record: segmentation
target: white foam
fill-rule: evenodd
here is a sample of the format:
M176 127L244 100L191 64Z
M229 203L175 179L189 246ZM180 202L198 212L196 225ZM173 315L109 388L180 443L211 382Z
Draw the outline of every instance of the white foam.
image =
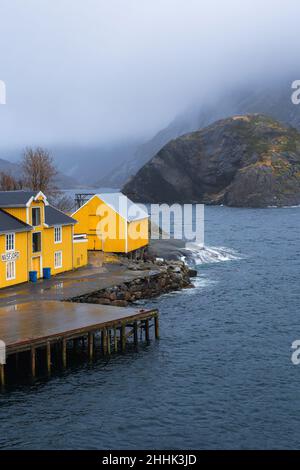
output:
M191 263L195 265L201 265L205 264L218 263L227 261L231 261L241 259L241 257L235 250L228 248L224 247L202 246L195 243L186 243L186 250L192 255L184 257L184 261L189 264Z

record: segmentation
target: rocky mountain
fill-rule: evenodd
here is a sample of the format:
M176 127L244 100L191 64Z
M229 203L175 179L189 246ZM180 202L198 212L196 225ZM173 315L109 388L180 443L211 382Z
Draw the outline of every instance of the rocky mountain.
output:
M236 116L218 121L202 130L187 134L170 142L125 185L122 191L135 201L142 202L155 202L180 203L199 202L209 204L224 204L229 206L250 207L282 206L300 204L300 133L294 128L286 126L268 116L259 114L250 114Z
M209 125L218 120L222 119L238 114L244 114L255 113L266 114L283 123L300 129L300 106L296 106L292 103L291 98L292 91L291 89L292 77L279 81L267 86L260 85L239 89L235 89L229 93L224 93L209 102L200 105L195 104L193 108L179 116L147 142L139 146L131 158L123 158L105 177L105 184L112 187L120 187L136 174L138 170L154 156L171 140L181 136L187 133L193 132Z

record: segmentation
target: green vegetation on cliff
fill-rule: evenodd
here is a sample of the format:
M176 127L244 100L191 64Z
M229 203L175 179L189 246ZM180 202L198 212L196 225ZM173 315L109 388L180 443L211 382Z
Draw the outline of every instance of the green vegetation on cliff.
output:
M123 191L136 201L151 202L202 202L208 204L223 204L234 206L257 207L291 205L300 204L300 134L296 129L285 126L268 116L255 114L236 116L221 120L202 130L185 135L170 142L125 185Z

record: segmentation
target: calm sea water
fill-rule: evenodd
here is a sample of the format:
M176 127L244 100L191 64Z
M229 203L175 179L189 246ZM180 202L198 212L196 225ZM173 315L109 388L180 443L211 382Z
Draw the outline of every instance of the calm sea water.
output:
M248 210L212 207L206 209L206 244L210 247L205 258L206 264L198 265L199 273L195 289L167 295L147 304L157 306L161 313L161 340L135 353L114 357L107 363L100 362L91 366L85 365L43 383L18 388L0 396L1 448L35 449L166 448L240 449L251 448L300 448L300 368L291 364L291 343L300 337L300 208L257 210Z

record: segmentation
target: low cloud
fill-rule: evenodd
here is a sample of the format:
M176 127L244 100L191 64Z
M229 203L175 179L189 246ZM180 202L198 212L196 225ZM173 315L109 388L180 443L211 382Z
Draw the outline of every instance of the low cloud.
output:
M172 0L62 0L56 3L45 0L0 0L0 38L1 48L0 77L7 85L7 105L0 107L1 146L6 147L42 144L98 144L150 137L186 108L208 100L217 100L224 90L233 90L241 85L274 81L295 69L299 25L300 5L299 1L263 0L228 1Z

